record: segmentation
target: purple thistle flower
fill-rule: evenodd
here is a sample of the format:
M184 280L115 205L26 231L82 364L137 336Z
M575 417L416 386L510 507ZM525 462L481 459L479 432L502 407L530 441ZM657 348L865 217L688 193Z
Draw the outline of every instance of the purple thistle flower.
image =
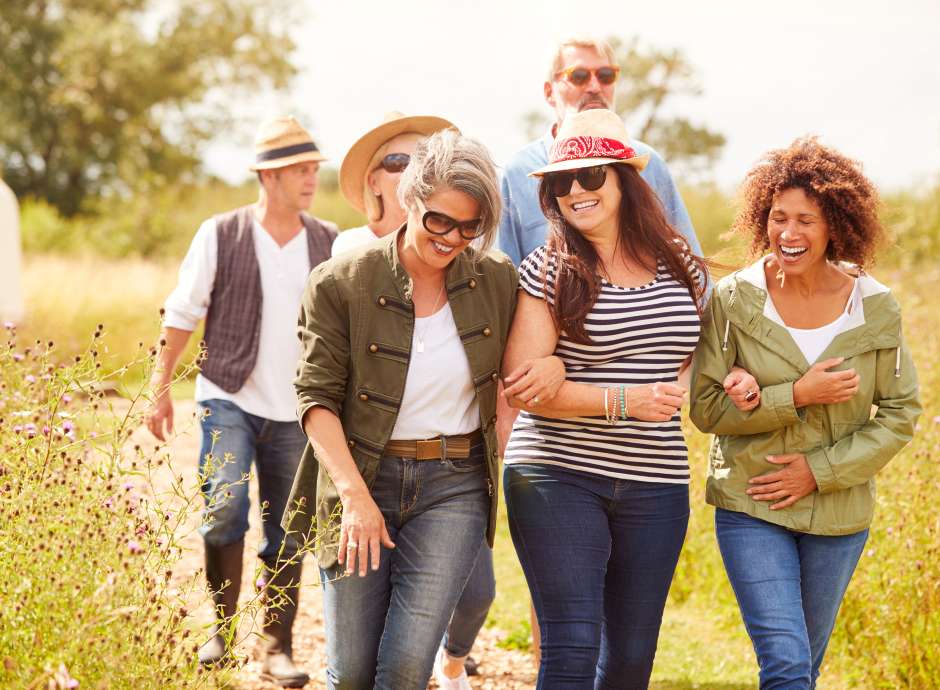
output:
M22 361L26 358L23 354L19 353L14 353L13 356L14 361L18 362Z
M24 377L24 380L28 383L33 383L36 381L36 377L31 374L29 374Z
M13 321L8 320L4 322L4 328L8 330L12 330L15 329L16 325Z
M69 420L65 420L62 424L62 430L66 433L70 432L74 430L74 424Z
M33 438L37 432L37 428L35 424L30 422L25 425L24 429L26 433L29 438Z
M143 547L135 540L129 540L127 544L128 551L132 554L138 554L143 551Z

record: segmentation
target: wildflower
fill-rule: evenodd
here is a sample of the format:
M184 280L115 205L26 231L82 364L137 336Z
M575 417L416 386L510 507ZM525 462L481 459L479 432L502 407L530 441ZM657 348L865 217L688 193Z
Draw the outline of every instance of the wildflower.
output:
M65 404L69 404L73 399L71 395L65 394L62 397L62 402Z
M128 551L132 554L138 554L142 552L143 548L140 543L135 540L129 540L127 544Z
M940 415L936 415L938 416L934 416L932 420L934 424L940 424Z
M18 362L22 361L26 358L23 354L19 353L14 353L13 356L14 361Z
M8 320L4 322L4 328L7 330L13 330L16 328L16 324L12 321Z
M127 481L122 484L122 488L123 488L125 492L130 490L134 488L134 484L129 481Z
M45 436L49 436L50 432L51 434L51 429L48 425L44 425L42 428L42 434Z
M24 377L24 380L28 383L33 383L36 381L36 377L31 374L29 374Z
M53 677L55 684L54 686L57 690L62 689L62 690L76 688L79 686L79 681L72 678L64 664L60 664L59 668Z
M24 430L29 438L35 437L37 432L37 426L31 422L24 425Z

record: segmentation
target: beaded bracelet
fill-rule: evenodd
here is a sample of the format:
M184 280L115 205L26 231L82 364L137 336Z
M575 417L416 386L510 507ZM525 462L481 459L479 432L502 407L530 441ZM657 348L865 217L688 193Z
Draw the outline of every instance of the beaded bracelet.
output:
M609 397L610 389L605 387L604 392L604 405L605 419L608 425L612 424L609 403Z
M625 386L620 386L619 394L620 402L620 419L625 421L627 418L626 397L625 390Z

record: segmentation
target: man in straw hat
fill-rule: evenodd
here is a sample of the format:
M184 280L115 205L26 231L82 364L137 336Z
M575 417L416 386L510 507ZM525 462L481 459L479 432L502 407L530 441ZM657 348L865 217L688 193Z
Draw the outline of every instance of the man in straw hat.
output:
M249 496L246 478L254 461L262 507L263 536L258 554L263 563L259 584L266 592L264 677L285 687L302 687L310 678L293 665L291 643L301 571L300 558L292 559L299 547L279 526L306 438L296 420L293 380L301 351L295 331L302 293L310 270L328 257L336 232L335 226L306 214L317 188L319 163L325 160L308 132L291 116L264 121L256 137L254 165L260 185L258 202L211 218L200 226L181 268L178 285L165 303L165 317L157 365L153 377L154 403L147 423L150 430L161 441L173 428L173 408L169 390L175 366L198 322L205 317L206 358L196 379L196 398L201 412L202 446L199 463L206 504L205 519L200 531L205 541L206 575L218 613L213 636L198 652L204 666L230 661L232 632L225 623L235 613L242 576L244 536L248 527Z
M531 142L513 156L505 168L502 183L504 209L499 231L500 247L517 265L530 253L545 242L547 226L538 201L538 180L527 176L529 172L545 165L558 128L567 114L598 108L613 110L620 70L613 51L608 42L587 37L571 37L559 42L543 87L544 98L555 114L555 122L541 138ZM650 162L641 174L663 204L667 220L685 237L696 254L701 256L701 248L680 195L664 161L655 150L637 139L628 143L641 155L650 154Z
M394 111L386 114L382 123L365 134L353 144L342 162L339 175L340 188L346 199L357 209L367 215L367 225L343 231L334 242L332 252L334 256L342 252L384 236L399 228L405 222L406 214L398 201L397 190L400 176L420 140L438 131L453 127L452 123L443 118L431 116L410 116Z

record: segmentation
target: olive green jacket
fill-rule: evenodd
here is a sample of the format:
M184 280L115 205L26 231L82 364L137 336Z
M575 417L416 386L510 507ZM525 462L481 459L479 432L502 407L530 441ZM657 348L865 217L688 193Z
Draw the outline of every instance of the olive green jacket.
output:
M716 434L710 450L706 497L710 504L756 517L797 531L822 535L848 535L870 526L875 502L874 475L911 440L920 409L916 371L902 336L900 307L888 289L863 272L858 278L844 326L817 361L843 356L846 360L832 370L855 369L861 379L859 391L847 402L794 409L793 385L811 366L768 304L764 259L721 280L711 300L693 365L690 417L700 431ZM770 502L756 501L745 494L750 478L781 469L765 460L768 454L804 453L819 489L787 508L771 512ZM740 412L723 390L722 382L734 364L753 374L761 388L761 405L749 412Z
M378 471L380 458L393 430L404 391L410 356L414 324L411 280L398 257L397 232L381 240L347 252L319 265L311 273L302 302L298 331L304 349L295 382L300 421L311 407L321 404L340 418L353 459L367 485L371 487ZM480 413L480 427L485 439L489 491L491 498L488 532L489 544L493 544L497 503L498 453L495 430L499 368L516 302L517 272L508 257L495 253L483 255L469 246L447 267L446 289L456 326L468 357ZM336 488L308 443L295 478L284 522L285 529L302 541L315 538L318 562L323 567L331 567L336 561L341 509Z

